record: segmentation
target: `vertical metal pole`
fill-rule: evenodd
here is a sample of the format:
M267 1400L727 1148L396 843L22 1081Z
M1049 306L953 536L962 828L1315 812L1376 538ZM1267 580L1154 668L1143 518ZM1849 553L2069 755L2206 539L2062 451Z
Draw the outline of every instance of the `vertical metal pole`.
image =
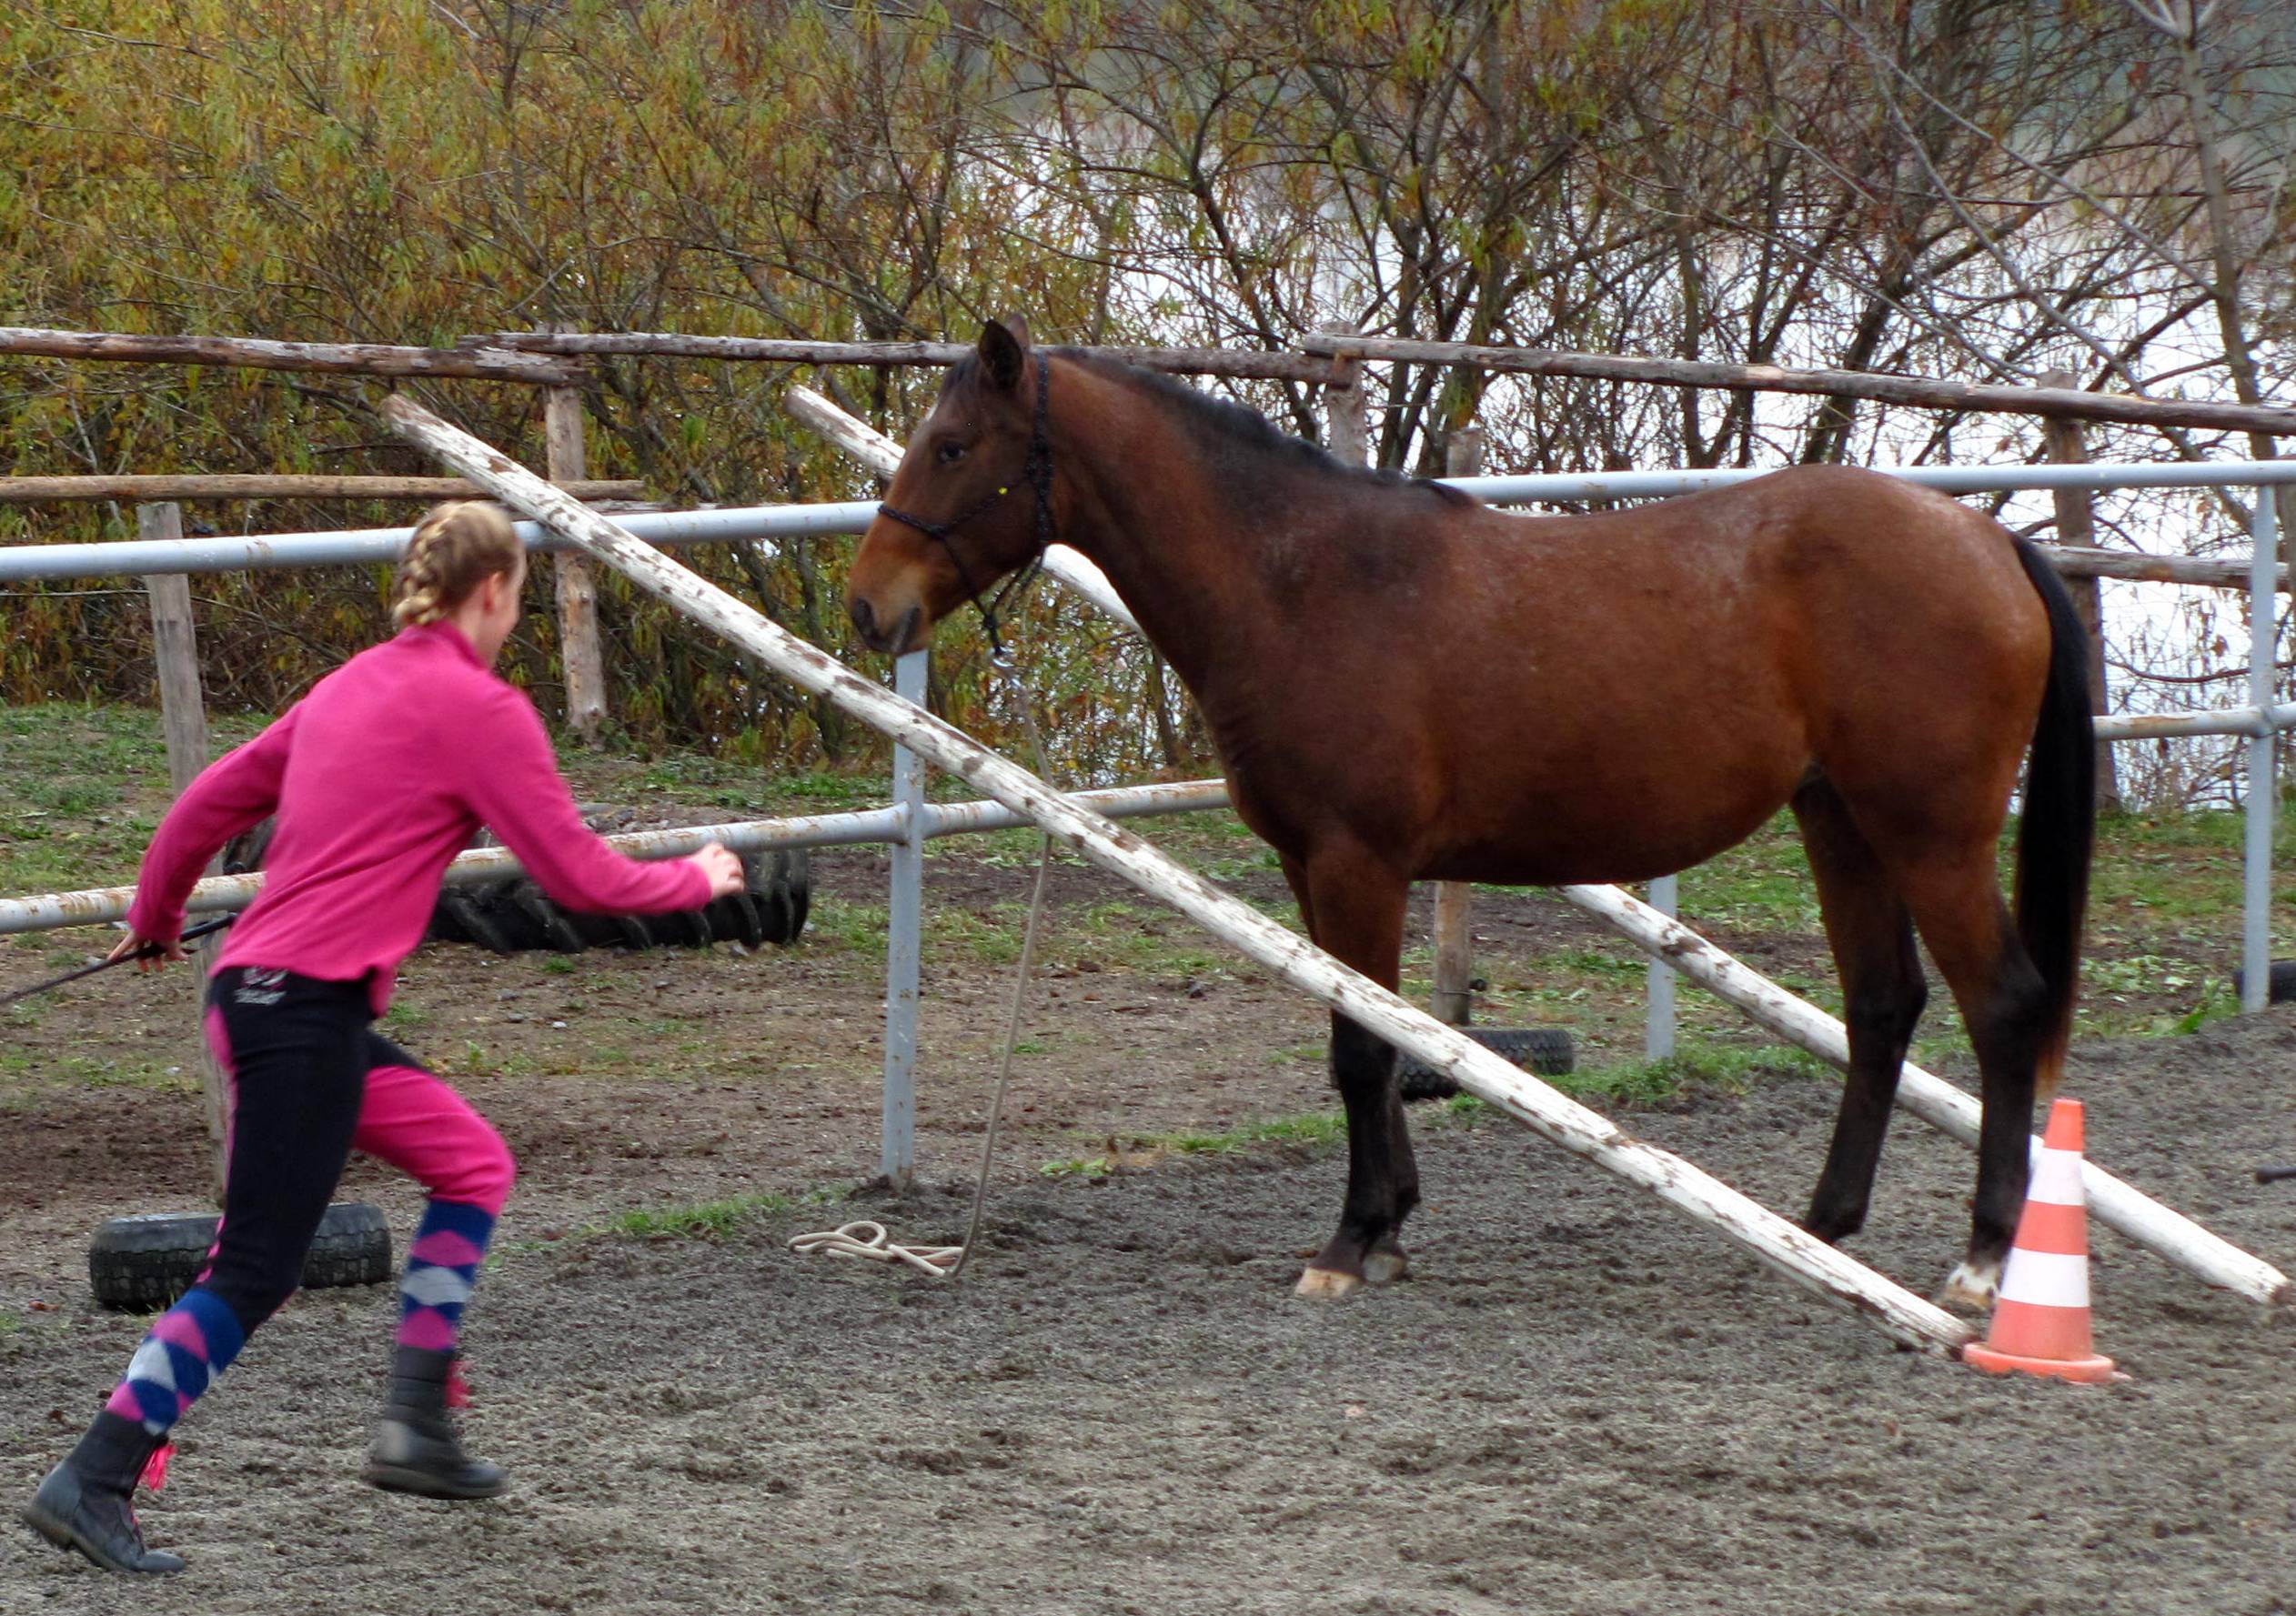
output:
M1670 964L1654 958L1647 966L1646 1055L1652 1061L1670 1059L1676 1052L1676 969ZM1669 876L1650 881L1646 900L1650 907L1671 918L1677 914L1678 877Z
M2244 879L2243 1011L2261 1010L2268 1003L2271 961L2271 878L2276 790L2275 735L2268 730L2251 738L2246 750L2247 813ZM2275 678L2278 545L2275 489L2265 486L2257 489L2252 525L2253 542L2250 582L2250 629L2249 701L2261 713L2272 704Z
M907 1188L915 1169L915 1067L917 1056L921 917L922 819L925 768L921 758L898 743L893 749L892 804L902 818L902 836L891 843L887 957L885 1065L881 1162L881 1174L896 1187ZM894 690L905 699L922 706L926 695L929 652L917 651L896 659Z
M171 784L179 797L207 764L209 750L189 583L185 574L149 575L145 578L153 622L155 655ZM222 1205L227 1174L227 1091L225 1079L206 1042L204 1024L206 986L217 940L210 938L191 945L194 1007L194 1042L202 1081L204 1123L208 1139L211 1188L217 1205ZM183 537L180 506L171 502L137 506L139 538L179 542Z

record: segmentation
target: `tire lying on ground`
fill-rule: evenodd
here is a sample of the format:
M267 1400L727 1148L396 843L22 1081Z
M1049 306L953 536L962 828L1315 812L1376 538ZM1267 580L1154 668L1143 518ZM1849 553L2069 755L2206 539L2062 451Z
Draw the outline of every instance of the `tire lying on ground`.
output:
M1575 1069L1575 1045L1567 1029L1496 1029L1462 1028L1469 1038L1521 1068L1536 1075L1566 1075ZM1450 1098L1461 1092L1456 1084L1409 1054L1399 1054L1397 1080L1400 1095L1405 1100Z
M97 1230L88 1250L90 1284L98 1304L116 1310L146 1310L164 1308L182 1295L206 1266L219 1219L213 1214L143 1214L109 1220ZM306 1260L300 1283L307 1289L379 1283L393 1277L389 1228L380 1209L368 1203L337 1203L327 1208Z
M2267 980L2269 1003L2280 1003L2296 999L2296 960L2282 959L2271 961ZM2233 980L2235 995L2244 995L2246 976L2245 966L2234 967Z
M810 911L810 853L800 848L749 854L742 858L747 890L700 908L651 916L582 914L559 908L533 880L521 877L450 886L442 890L427 932L428 940L467 943L500 954L534 950L576 953L590 948L706 947L721 940L754 949L768 943L788 946L800 938ZM242 873L260 868L274 828L268 819L226 848L225 872ZM585 819L601 833L633 828L629 810L586 808ZM482 831L473 847L498 845Z

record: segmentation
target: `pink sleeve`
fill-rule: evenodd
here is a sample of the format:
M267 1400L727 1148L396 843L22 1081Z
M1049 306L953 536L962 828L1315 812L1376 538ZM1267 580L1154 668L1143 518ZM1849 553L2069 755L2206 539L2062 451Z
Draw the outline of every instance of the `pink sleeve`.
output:
M702 907L710 898L710 879L698 866L683 858L648 862L631 859L616 851L584 824L531 703L506 684L475 714L462 753L463 798L552 898L570 909L609 913L659 913Z
M185 903L208 861L234 837L257 824L276 808L301 706L299 702L253 740L222 757L200 774L166 813L143 860L127 923L138 936L163 942L173 942L183 929Z

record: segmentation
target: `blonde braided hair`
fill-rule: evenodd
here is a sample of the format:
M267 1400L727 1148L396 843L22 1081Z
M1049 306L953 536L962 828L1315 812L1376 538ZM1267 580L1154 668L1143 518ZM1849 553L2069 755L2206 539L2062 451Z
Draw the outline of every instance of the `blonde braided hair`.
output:
M454 501L434 507L416 527L398 565L393 587L393 618L398 627L438 622L451 614L488 576L515 571L523 549L508 516L496 505L478 501Z

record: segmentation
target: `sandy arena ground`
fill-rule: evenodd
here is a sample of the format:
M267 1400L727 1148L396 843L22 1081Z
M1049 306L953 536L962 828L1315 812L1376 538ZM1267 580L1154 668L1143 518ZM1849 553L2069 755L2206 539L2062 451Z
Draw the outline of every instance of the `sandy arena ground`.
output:
M836 1199L874 1167L879 987L869 972L802 949L755 958L584 955L568 970L432 949L409 969L408 1042L446 1064L483 1041L467 1086L519 1149L526 1172L473 1312L473 1447L513 1468L518 1490L501 1502L448 1507L381 1496L357 1480L395 1304L388 1287L306 1293L268 1327L186 1424L172 1484L142 1511L149 1536L193 1562L164 1590L103 1577L8 1521L0 1527L0 1611L431 1611L1502 1612L2261 1613L2296 1609L2296 1321L2221 1296L2099 1230L2097 1337L2133 1379L2106 1390L1991 1379L1901 1350L1641 1194L1496 1119L1415 1111L1426 1186L1409 1282L1333 1306L1295 1301L1289 1286L1337 1210L1344 1149L1265 1144L1208 1158L1123 1149L1126 1137L1329 1109L1319 1065L1268 1053L1322 1039L1321 1015L1245 970L1202 982L1065 968L1030 1029L1049 1053L1022 1061L1018 1134L1000 1169L990 1248L961 1286L788 1252L789 1233L876 1215L915 1241L957 1237L1007 975L986 965L931 979L926 1040L964 1076L926 1094L917 1194ZM103 1216L196 1205L201 1167L181 1087L79 1082L179 1032L188 989L110 979L9 1028L31 1062L0 1076L0 1490L11 1511L105 1395L142 1329L87 1299L86 1237ZM2296 1157L2296 1015L2277 1010L2180 1037L2082 1045L2075 1065L2098 1160L2284 1268L2296 1254L2296 1185L2256 1186L2253 1166ZM1827 1079L1780 1072L1739 1095L1697 1090L1625 1122L1791 1215L1814 1181L1838 1089ZM1860 1258L1926 1290L1959 1254L1971 1158L1901 1118ZM604 1231L629 1209L813 1190L822 1198L700 1240ZM1128 1164L1103 1181L1037 1170L1106 1130ZM402 1243L416 1199L362 1164L344 1193L383 1204ZM580 1051L651 1040L659 1070L600 1075Z

